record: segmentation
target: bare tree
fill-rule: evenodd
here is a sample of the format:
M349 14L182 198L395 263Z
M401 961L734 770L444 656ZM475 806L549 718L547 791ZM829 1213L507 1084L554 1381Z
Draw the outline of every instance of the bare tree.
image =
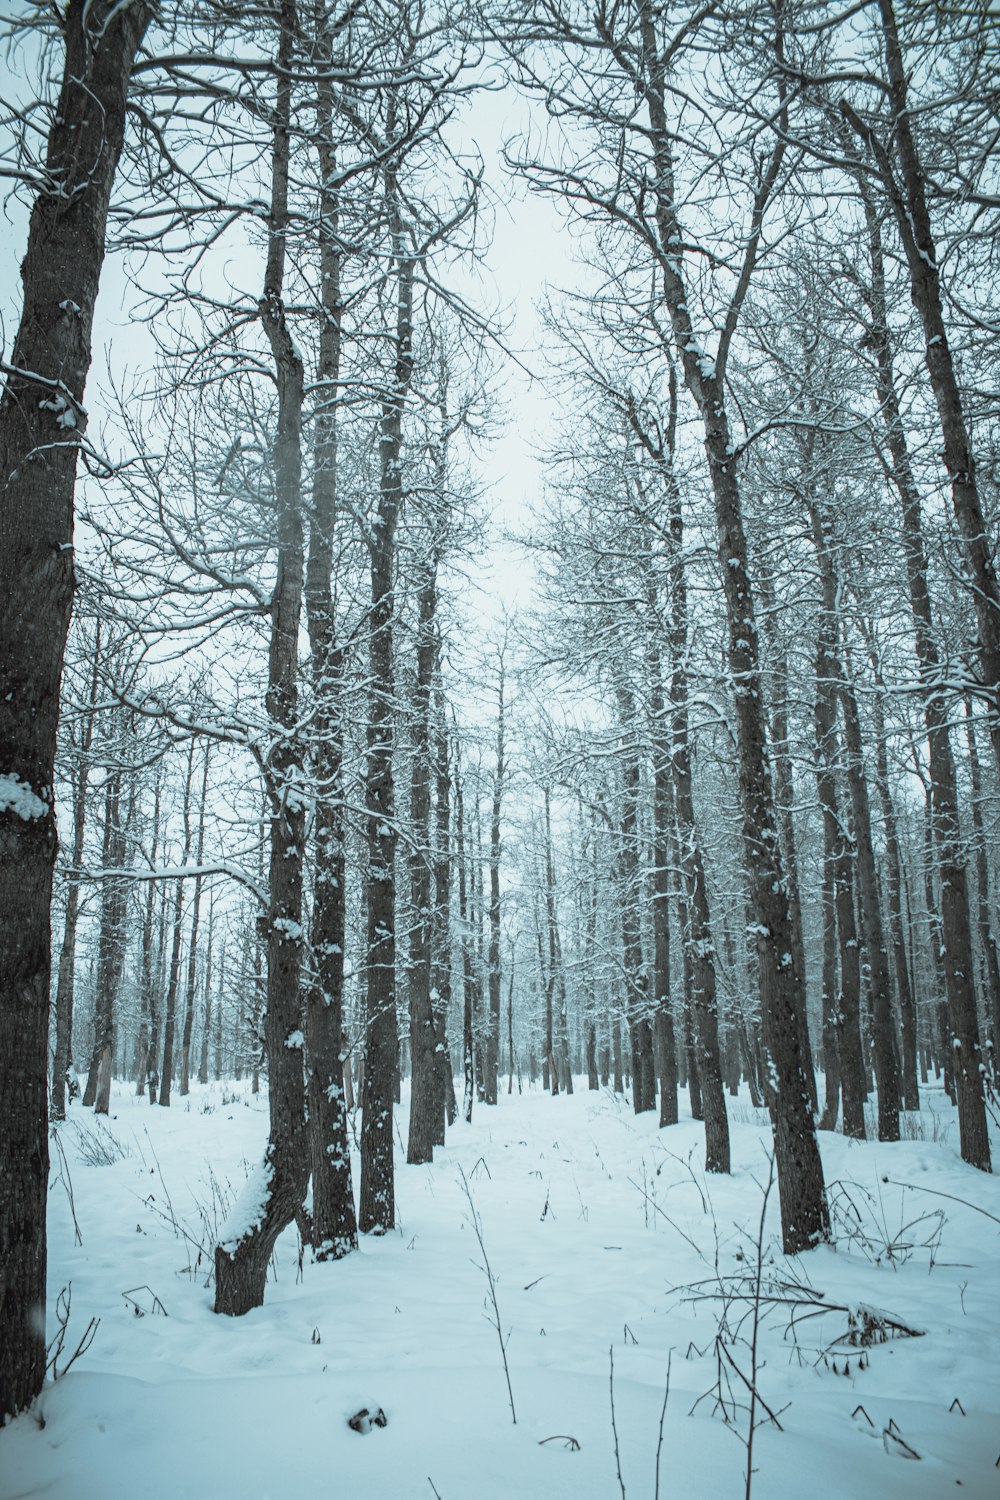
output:
M45 1212L48 1162L46 1099L52 877L56 851L53 774L61 670L72 601L73 498L78 453L85 438L84 388L91 361L90 337L105 248L109 203L122 148L131 67L154 8L140 0L124 6L113 0L71 0L62 18L64 65L59 98L51 113L46 152L30 179L36 191L22 276L23 304L0 405L0 829L0 1094L6 1102L0 1132L0 1253L5 1270L0 1300L0 1415L25 1409L41 1388L45 1367L44 1309L46 1262Z

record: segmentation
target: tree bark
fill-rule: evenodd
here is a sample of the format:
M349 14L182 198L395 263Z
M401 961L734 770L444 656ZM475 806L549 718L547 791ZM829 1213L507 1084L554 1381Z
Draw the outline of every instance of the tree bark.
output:
M835 999L828 988L833 979L833 960L827 951L828 933L824 935L824 992L825 1048L836 1060L843 1097L843 1134L858 1139L865 1139L864 1101L865 1097L864 1066L860 1027L860 955L854 908L853 855L847 824L840 810L836 776L839 759L836 698L840 669L837 654L837 591L826 528L817 508L811 507L810 516L821 581L821 601L816 648L814 721L815 725L817 790L824 823L824 883L832 895L840 966L839 993ZM829 1078L823 1128L834 1129L836 1122L836 1101Z
M886 304L882 244L878 220L867 192L862 195L868 234L872 277L869 299L871 318L870 336L877 362L878 388L889 451L889 470L902 506L902 539L928 745L933 830L941 876L941 911L950 1033L949 1061L953 1064L958 1103L962 1159L989 1172L990 1152L983 1089L966 864L959 818L956 771L950 743L945 687L935 636L919 493L914 479L896 389Z
M184 1018L182 1033L180 1094L185 1097L190 1091L190 1064L196 990L201 901L203 878L199 872L194 881L186 986ZM196 865L200 868L203 862L210 749L210 742L205 745L195 859Z
M398 1048L395 982L396 956L394 867L397 837L395 822L393 755L394 674L393 643L395 537L402 502L402 422L413 371L413 263L407 256L394 166L386 169L386 200L395 266L396 291L393 374L382 402L380 426L380 485L376 517L370 540L371 613L370 618L370 701L367 734L366 799L368 838L367 983L366 1042L361 1143L360 1230L383 1235L394 1227L393 1101ZM394 114L387 134L391 136L395 127Z
M86 820L86 802L90 767L89 756L93 738L101 633L99 619L95 635L90 697L91 711L84 716L79 739L73 746L76 758L73 781L73 843L70 868L67 879L67 896L63 935L59 961L55 1005L56 1033L50 1103L51 1119L62 1120L66 1117L66 1077L73 1060L72 1048L76 934L79 914L80 890L79 880L83 858Z
M283 296L288 210L292 75L296 24L294 0L282 0L279 25L268 252L260 314L273 357L278 406L273 455L277 569L272 605L266 706L274 738L265 771L271 809L267 952L267 1007L264 1026L268 1064L269 1136L262 1165L250 1180L240 1216L215 1250L216 1312L240 1316L263 1302L267 1267L275 1242L303 1204L309 1169L301 1022L302 899L305 816L301 738L298 729L298 640L303 592L304 551L301 496L301 434L304 376L302 360L288 327Z
M115 1030L115 1005L124 967L128 892L127 878L122 874L126 853L126 825L121 800L123 769L116 765L108 774L105 792L105 824L103 846L103 871L118 871L114 874L105 873L102 879L94 1019L94 1041L92 1058L83 1103L94 1106L95 1113L109 1114Z
M502 797L505 773L505 669L504 648L499 654L498 698L493 793L491 809L489 866L490 872L488 975L488 1026L485 1054L484 1103L496 1105L498 1092L499 1044L501 999L501 917L500 892L501 824Z
M412 705L413 739L410 800L410 820L413 843L409 857L412 914L408 979L411 1068L411 1094L407 1162L413 1164L431 1162L437 1125L439 1091L436 1054L437 1036L432 996L432 857L430 831L432 769L430 735L431 699L437 648L436 623L436 558L429 562L419 588L416 648L416 676Z
M890 96L891 139L898 168L898 177L887 148L846 103L842 109L850 125L871 148L895 220L906 258L912 303L919 317L924 338L924 358L939 417L943 441L942 458L950 480L953 508L963 543L977 625L981 688L990 706L990 732L997 768L1000 774L1000 592L993 555L993 543L984 518L970 434L947 331L939 261L927 201L926 178L912 127L907 71L896 22L893 0L879 0Z
M812 1247L829 1236L829 1215L801 1038L805 979L795 966L791 912L780 847L764 713L758 639L739 484L726 404L725 342L714 361L707 357L695 332L682 270L685 241L673 196L673 162L665 106L665 63L658 49L651 0L639 0L639 39L656 187L654 209L662 284L678 359L700 415L714 503L728 630L728 665L734 687L744 842L760 975L763 1035L772 1082L771 1108L784 1248L788 1254ZM778 145L755 190L752 229L747 242L741 287L749 284L764 212L781 166L783 147ZM730 337L741 309L738 298L730 307L723 338Z
M852 681L846 660L839 660L839 696L844 722L847 776L854 828L860 909L871 990L874 1054L876 1079L879 1141L899 1140L899 1076L895 1053L895 1030L892 1012L891 983L876 871L869 796L864 767L860 718Z
M60 681L73 592L73 500L79 436L85 421L83 394L90 363L93 314L104 257L109 200L123 144L129 71L153 9L142 1L124 6L108 0L70 0L60 19L66 55L59 99L51 113L43 186L34 202L22 270L23 304L0 413L0 930L0 1148L0 1419L27 1407L41 1388L45 1370L46 1192L48 1169L47 1084L52 882L57 843L53 783Z

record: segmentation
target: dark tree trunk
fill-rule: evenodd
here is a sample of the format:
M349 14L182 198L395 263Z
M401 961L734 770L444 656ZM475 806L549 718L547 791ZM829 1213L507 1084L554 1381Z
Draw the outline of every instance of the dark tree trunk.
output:
M797 970L803 977L803 1003L799 1010L800 1041L813 1112L818 1114L818 1098L805 1000L805 952L803 940L797 852L793 814L795 796L792 763L789 746L788 702L789 694L787 654L777 628L773 590L766 554L762 553L758 560L762 610L765 630L773 657L773 686L770 721L770 733L774 770L774 793L780 828L782 853L785 863L792 928L793 952Z
M672 742L671 766L679 859L685 883L687 919L685 937L691 976L691 990L701 1107L705 1125L706 1171L727 1173L730 1169L730 1140L718 1043L718 1006L714 949L704 865L695 821L688 705L687 655L688 651L688 616L687 583L683 554L684 539L680 492L672 476L669 491L669 612L668 637L671 659L670 699Z
M470 930L470 905L468 887L468 872L465 855L465 823L464 798L461 777L456 775L456 852L459 876L458 897L462 986L462 1014L463 1020L462 1041L463 1081L462 1115L466 1123L471 1123L476 1092L474 1021L474 982Z
M896 163L879 137L845 104L844 115L871 150L904 248L909 274L911 300L920 320L924 341L924 358L939 417L943 441L942 458L950 480L954 512L962 538L978 632L978 651L982 684L991 706L990 732L997 768L1000 774L1000 595L990 534L984 518L972 444L948 336L938 256L927 201L926 180L912 126L907 69L897 29L893 0L879 0L889 87L891 143ZM968 1119L968 1126L976 1136L980 1128Z
M635 714L631 691L620 684L617 692L622 746L621 773L622 782L619 848L616 870L625 974L627 1014L632 1057L633 1107L637 1114L653 1109L656 1102L652 1062L652 1026L641 934L640 905L644 895L640 883L637 815L640 776L635 731Z
M990 889L987 853L987 837L982 814L981 801L983 794L981 772L971 700L965 697L966 729L971 785L971 813L976 867L978 927L986 982L988 1026L992 1034L992 1064L995 1079L1000 1065L1000 967L991 922Z
M505 704L504 700L505 672L504 652L502 648L499 657L498 706L496 749L490 831L490 891L489 914L488 987L489 1000L488 1025L485 1054L484 1103L491 1104L497 1103L497 1076L498 1072L501 993L501 917L500 894L501 820L503 786L505 773Z
M367 735L366 800L368 827L367 993L365 1068L363 1100L359 1226L363 1233L384 1234L394 1227L393 1101L398 1048L396 1005L395 861L396 843L393 760L394 708L393 632L395 536L403 498L402 423L413 370L412 327L413 264L406 256L394 167L386 171L386 195L393 246L396 298L393 376L382 402L380 429L380 485L377 512L370 540L371 611L370 618L370 699Z
M213 947L214 925L214 903L210 901L204 984L203 1017L200 1041L197 1080L200 1085L208 1084L208 1056L212 1019Z
M895 1033L892 1012L891 983L876 871L869 798L864 766L860 720L852 680L844 662L840 662L839 696L843 715L848 780L856 844L856 867L860 900L860 911L871 989L874 1053L877 1093L879 1141L899 1140L899 1076L895 1051Z
M863 197L869 240L872 280L869 296L871 339L878 368L878 389L889 451L889 469L901 502L903 547L928 745L933 830L941 877L941 914L949 1031L949 1061L953 1066L959 1114L962 1159L989 1172L990 1152L983 1089L966 864L959 817L956 770L951 748L942 669L935 637L919 492L914 479L896 389L886 304L881 233L874 209L866 192Z
M805 1002L804 977L796 968L791 914L781 852L764 715L758 639L736 460L727 412L726 350L739 317L739 299L732 304L716 361L708 361L694 329L682 270L685 241L673 196L673 159L665 106L665 65L658 48L650 0L639 0L639 42L656 185L654 209L663 292L685 381L700 415L715 507L720 567L726 604L729 670L734 687L744 845L759 965L763 1034L772 1083L771 1108L784 1248L790 1254L813 1246L829 1236L829 1218L802 1042L802 1018ZM749 284L764 211L781 166L783 147L779 145L755 188L753 231L748 240L742 287Z
M185 1006L182 1036L180 1094L185 1097L190 1091L190 1063L196 991L201 900L203 879L200 873L195 876L192 900L192 910L186 983ZM208 777L210 758L210 745L206 744L204 756L195 860L199 870L203 860L207 798Z
M158 946L154 933L156 883L152 879L147 882L140 949L140 998L142 1034L137 1071L137 1095L147 1090L150 1104L156 1103L158 1083L157 1056L159 1036L159 996L162 950L162 904L167 892L162 892L161 905L160 941ZM152 834L148 856L150 870L155 868L159 843L161 798L161 775L158 767L155 787Z
M124 137L126 101L131 65L153 11L145 2L123 6L108 0L71 0L60 16L66 57L59 99L51 113L43 188L34 203L22 272L23 304L0 410L0 837L0 1153L0 1419L27 1407L41 1388L45 1370L46 1196L48 1169L47 1085L52 883L57 843L53 781L60 680L73 591L73 501L79 434L86 418L82 402L91 359L91 327L104 254L109 201Z
M560 1067L565 1036L565 1001L561 983L561 970L554 860L552 847L550 791L546 786L544 790L544 883L547 941L547 953L544 969L546 1008L546 1053L551 1094L558 1095L561 1084L571 1092L572 1084L566 1069L560 1078Z
M97 673L101 647L100 620L95 635L90 699L91 711L84 718L79 738L72 743L76 758L73 781L73 847L67 883L67 897L63 936L59 960L55 1006L56 1033L50 1105L52 1120L65 1119L66 1078L68 1070L73 1063L72 1047L76 933L78 923L80 894L79 879L83 860L90 750L93 738L94 718L93 706L96 702L98 682Z
M865 1095L864 1068L860 1029L860 958L854 906L852 846L846 822L839 805L836 772L839 760L836 697L841 671L836 650L838 624L836 579L830 561L830 546L825 524L817 509L811 509L811 522L821 581L821 603L816 648L814 721L816 734L816 772L818 796L824 823L825 881L832 888L840 962L839 998L834 1002L832 1024L843 1099L843 1127L845 1135L860 1139L865 1137L864 1103ZM825 1128L835 1128L836 1112L824 1115ZM828 980L828 959L824 948L824 986ZM828 1110L835 1104L828 1089Z
M430 738L431 696L437 646L435 622L436 608L435 561L429 564L418 593L418 619L416 645L417 667L412 706L413 740L410 804L410 821L413 844L409 857L412 918L408 977L411 1068L411 1095L407 1163L431 1162L437 1129L439 1094L436 1061L437 1035L432 997L432 870L430 830L432 764Z
M902 903L902 869L896 818L891 795L883 703L883 686L877 658L872 661L877 687L873 700L873 719L876 755L875 779L881 805L885 847L890 935L902 1033L901 1082L904 1109L917 1112L920 1107L917 1073L917 1027L916 1006L907 959Z
M320 793L314 820L314 878L311 937L314 970L307 993L307 1083L312 1194L311 1236L316 1260L338 1259L357 1247L357 1224L353 1193L344 1080L350 1069L345 1047L343 1005L346 910L343 787L344 729L342 699L344 652L338 641L332 578L337 514L338 407L342 344L341 260L334 138L334 100L330 78L317 78L316 145L320 184L318 228L321 308L317 377L321 390L314 420L312 506L304 593L311 653L314 711L312 754ZM324 8L318 8L318 45L325 65L332 63L332 47Z
M453 1124L457 1115L454 1085L447 1034L447 1017L451 999L452 978L451 877L451 790L448 743L443 694L438 689L435 773L436 785L434 872L434 916L432 958L432 1000L434 1008L436 1037L436 1120L433 1144L444 1145L446 1123Z
M101 907L94 1016L94 1039L92 1059L83 1103L94 1106L95 1113L109 1114L115 1031L115 1006L124 966L126 935L128 884L123 871L126 852L126 829L121 802L122 769L116 766L108 775L105 793L105 824L103 846L103 865L106 872L102 880Z
M263 1302L267 1267L277 1237L302 1207L309 1171L301 1024L302 898L305 816L302 796L302 747L298 729L298 641L303 591L304 552L301 497L301 430L304 378L302 360L287 324L283 295L288 208L292 65L295 31L295 0L282 0L278 46L269 245L260 313L274 361L278 406L273 458L278 572L272 602L266 709L275 733L265 776L271 805L265 1039L268 1060L269 1136L262 1164L250 1181L235 1233L215 1248L216 1312L240 1316Z
M666 1127L678 1123L677 1049L672 1006L670 964L670 877L668 864L669 830L673 814L670 751L666 732L662 672L659 650L654 645L650 651L651 686L650 701L653 741L653 880L652 899L654 1022L660 1080L660 1127Z
M164 1108L170 1105L174 1068L174 1048L180 969L184 882L180 879L176 880L172 925L172 936L165 1003L163 1052L158 1103ZM190 852L190 803L193 766L194 744L193 739L189 744L182 815L184 838L181 859L182 868L188 863Z

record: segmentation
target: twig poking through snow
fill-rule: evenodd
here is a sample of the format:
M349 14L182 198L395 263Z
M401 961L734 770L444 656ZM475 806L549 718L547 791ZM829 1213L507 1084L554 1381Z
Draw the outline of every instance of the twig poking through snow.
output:
M458 1167L464 1191L470 1210L472 1224L482 1257L480 1268L486 1276L489 1290L489 1301L492 1307L492 1318L487 1312L487 1318L496 1331L501 1352L513 1424L517 1421L506 1350L507 1340L503 1335L496 1291L496 1282L488 1257L482 1233L481 1222L474 1203L469 1182L463 1169Z

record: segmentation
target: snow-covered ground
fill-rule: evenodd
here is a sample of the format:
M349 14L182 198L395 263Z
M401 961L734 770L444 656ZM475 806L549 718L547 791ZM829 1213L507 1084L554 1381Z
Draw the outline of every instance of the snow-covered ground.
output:
M43 1394L39 1410L0 1434L0 1496L83 1500L312 1500L511 1500L511 1496L556 1500L704 1500L744 1496L753 1306L712 1295L754 1271L770 1132L742 1099L733 1104L733 1177L705 1179L700 1126L688 1121L666 1132L606 1092L553 1099L536 1092L508 1097L452 1131L432 1167L397 1166L398 1230L338 1264L300 1264L295 1228L280 1241L264 1307L239 1320L214 1316L203 1256L266 1136L265 1101L216 1084L163 1111L118 1089L107 1125L76 1107L60 1131L67 1167L54 1152L50 1215L50 1337L60 1288L72 1285L64 1363L93 1316L101 1321L90 1350ZM777 1190L767 1206L762 1285L765 1292L757 1352L754 1498L1000 1497L1000 1184L959 1162L954 1111L931 1089L911 1138L891 1147L821 1137L838 1230L837 1245L785 1263L777 1244ZM850 1344L850 1312L829 1311L791 1326L817 1300L853 1310L855 1341L871 1326L864 1307L885 1312L923 1336ZM504 1369L461 1170L466 1176L494 1277L516 1415L513 1423ZM347 1422L363 1406L384 1408L388 1425L360 1435ZM76 1242L65 1176L69 1175L82 1244Z

